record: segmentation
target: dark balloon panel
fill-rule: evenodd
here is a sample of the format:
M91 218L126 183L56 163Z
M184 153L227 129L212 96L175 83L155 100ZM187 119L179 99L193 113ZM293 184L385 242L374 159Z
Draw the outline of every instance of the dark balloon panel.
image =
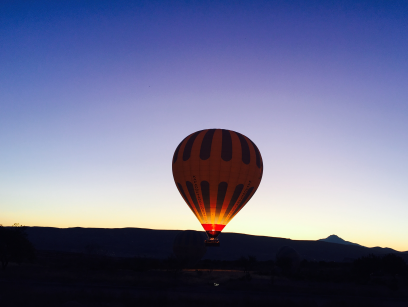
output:
M187 142L187 144L185 146L183 153L183 161L185 161L189 159L191 154L192 147L194 143L194 141L197 136L200 132L200 130L192 135L191 136Z
M222 130L222 152L221 156L224 161L230 161L232 158L232 141L230 133L228 130Z
M208 130L204 137L201 145L200 154L200 158L203 160L205 160L209 158L210 157L212 141L214 133L215 133L215 129L212 129Z

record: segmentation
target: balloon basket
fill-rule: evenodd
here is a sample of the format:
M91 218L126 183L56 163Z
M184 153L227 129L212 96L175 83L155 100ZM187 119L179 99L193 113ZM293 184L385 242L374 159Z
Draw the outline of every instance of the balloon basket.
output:
M205 240L205 246L212 247L219 247L220 245L220 244L219 240L209 239L211 240Z

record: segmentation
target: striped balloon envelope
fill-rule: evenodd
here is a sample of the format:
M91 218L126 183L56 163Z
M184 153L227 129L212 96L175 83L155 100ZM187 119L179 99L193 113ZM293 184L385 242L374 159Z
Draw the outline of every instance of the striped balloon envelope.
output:
M217 238L221 231L252 197L260 184L263 172L263 163L261 155L256 145L247 137L237 132L223 129L207 129L190 134L179 144L174 153L172 166L174 179L178 189L185 201L202 225L210 240L205 241L209 244L219 245Z

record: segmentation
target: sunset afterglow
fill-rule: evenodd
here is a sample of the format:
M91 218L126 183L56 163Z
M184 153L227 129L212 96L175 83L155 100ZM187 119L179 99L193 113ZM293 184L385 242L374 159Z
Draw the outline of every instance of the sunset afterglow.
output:
M196 2L130 1L8 1L0 5L0 224L7 225L18 223L29 226L174 229L202 230L202 225L180 194L172 174L172 159L176 148L185 137L196 131L219 128L238 132L249 138L259 148L263 162L263 177L258 189L249 202L222 231L305 240L316 240L335 234L346 240L370 247L380 246L407 252L408 180L408 56L408 6L406 2L383 1L373 5L371 1L200 1ZM224 223L210 220L209 225Z

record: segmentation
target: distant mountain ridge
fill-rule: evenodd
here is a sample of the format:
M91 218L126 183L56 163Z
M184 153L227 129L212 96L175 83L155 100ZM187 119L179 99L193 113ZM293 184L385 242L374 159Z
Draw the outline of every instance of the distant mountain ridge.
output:
M339 244L348 245L362 246L362 245L355 243L347 241L341 238L336 235L333 234L324 239L320 239L316 241L321 241L326 242Z
M172 248L174 239L181 230L158 230L138 228L118 228L114 229L94 228L73 228L27 227L28 238L33 243L37 250L95 254L122 257L141 257L166 258L173 254ZM250 235L235 233L221 233L220 238L221 246L208 248L204 258L218 260L235 260L243 256L254 256L259 260L274 260L277 252L282 246L288 246L294 248L304 259L314 261L347 261L371 254L382 255L390 253L398 254L408 262L408 252L399 252L389 248L382 248L378 247L370 248L358 245L344 244L339 244L318 240L294 240L282 238Z

